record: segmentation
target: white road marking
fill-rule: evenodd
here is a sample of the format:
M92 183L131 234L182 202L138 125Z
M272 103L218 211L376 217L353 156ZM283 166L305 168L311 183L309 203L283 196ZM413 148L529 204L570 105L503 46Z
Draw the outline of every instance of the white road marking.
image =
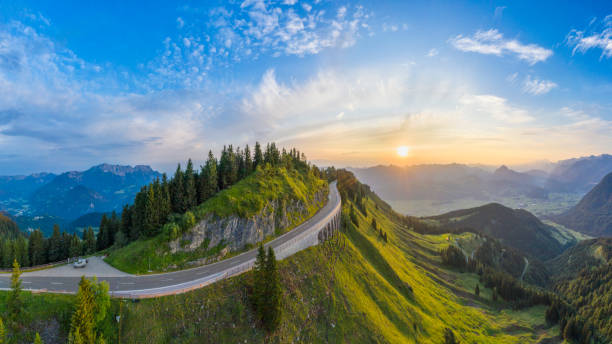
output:
M51 284L56 285L63 285L63 283L59 282L51 282Z
M133 285L136 283L134 282L119 282L119 284L128 285Z

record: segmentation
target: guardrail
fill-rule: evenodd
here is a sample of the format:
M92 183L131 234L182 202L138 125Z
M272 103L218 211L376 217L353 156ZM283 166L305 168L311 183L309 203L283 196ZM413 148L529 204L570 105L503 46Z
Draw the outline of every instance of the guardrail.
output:
M150 298L180 294L195 290L230 277L236 276L252 269L255 263L255 257L245 262L221 272L198 279L174 285L161 287L136 290L116 291L109 292L111 296L120 298L135 299L139 299ZM311 225L310 229L306 230L295 237L273 248L278 259L282 259L311 246L318 244L318 233L331 224L335 226L339 226L339 218L341 210L341 200L335 184L334 187L330 193L328 201L331 201L332 196L337 199L333 210L326 217ZM267 247L273 244L274 240L263 246Z

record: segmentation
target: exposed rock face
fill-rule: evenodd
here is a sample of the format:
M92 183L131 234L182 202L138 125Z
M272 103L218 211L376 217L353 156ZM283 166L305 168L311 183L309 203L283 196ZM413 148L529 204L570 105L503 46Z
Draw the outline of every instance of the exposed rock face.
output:
M254 245L268 236L273 235L290 227L300 223L310 216L308 208L314 206L318 209L325 205L329 189L325 188L314 194L313 198L309 200L310 204L297 200L276 200L267 204L258 214L249 218L242 218L235 216L220 218L212 214L201 221L193 228L168 244L172 253L181 251L193 251L197 249L209 238L208 248L212 248L220 244L226 244L230 251L240 250L248 244Z

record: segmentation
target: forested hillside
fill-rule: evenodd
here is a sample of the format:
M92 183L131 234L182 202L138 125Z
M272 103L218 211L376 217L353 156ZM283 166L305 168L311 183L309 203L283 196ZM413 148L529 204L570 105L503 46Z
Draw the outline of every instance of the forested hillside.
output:
M566 212L554 218L558 222L569 228L594 236L608 236L612 235L612 173L609 173L591 190L581 199L579 203Z
M317 342L446 343L447 338L454 338L456 342L535 343L556 337L559 327L547 327L544 320L545 305L512 310L513 302L505 300L480 280L477 273L463 272L442 263L440 251L448 246L447 235L433 235L419 234L406 225L405 218L395 212L349 173L327 169L326 176L336 178L343 199L342 230L333 238L324 244L307 249L278 263L282 290L282 316L278 328L272 332L267 331L257 318L252 301L254 272L250 272L183 295L143 300L136 303L113 300L108 316L113 319L119 315L119 322L109 322L115 329L108 329L107 343L120 339L122 343L199 343L204 338L211 342ZM43 324L58 320L62 326L54 328L62 336L66 336L67 320L28 306L32 312L39 312ZM53 307L65 309L66 299L61 297ZM48 303L49 296L35 296Z
M13 220L1 213L0 214L0 238L13 238L18 236L21 234L17 225Z
M173 178L169 180L165 177L143 188L137 196L133 206L125 207L121 217L103 219L98 236L99 249L112 248L107 261L118 268L133 273L145 273L149 271L162 271L200 264L222 258L229 253L248 248L257 243L282 233L310 217L323 205L326 198L326 182L319 177L320 173L316 166L308 164L305 157L296 150L279 150L274 143L268 144L263 152L257 142L252 157L249 147L234 149L231 145L223 150L219 161L210 153L207 161L198 174L189 160L185 172L179 166ZM258 233L247 233L245 221L256 221L257 226L250 227ZM239 235L227 237L222 235L239 231ZM199 225L202 220L212 224L203 227ZM222 221L230 217L231 225ZM271 225L264 228L266 221ZM230 231L227 226L234 226Z
M427 218L426 222L446 228L456 229L461 228L471 228L499 240L506 245L522 251L528 254L543 260L555 257L563 251L564 246L557 238L557 229L541 222L537 217L522 209L512 209L499 204L493 203L484 206L450 212L446 214Z

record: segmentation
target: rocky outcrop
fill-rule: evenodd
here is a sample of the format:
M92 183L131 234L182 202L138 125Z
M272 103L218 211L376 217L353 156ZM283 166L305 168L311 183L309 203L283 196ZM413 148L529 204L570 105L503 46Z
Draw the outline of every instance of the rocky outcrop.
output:
M277 235L305 220L312 215L309 210L313 207L320 209L325 203L327 199L328 189L325 188L315 193L308 203L294 199L278 199L268 203L260 212L249 218L242 218L237 216L219 217L211 214L196 224L193 228L169 243L171 253L193 251L208 243L207 248L213 248L220 244L225 245L232 251L243 249L246 245L254 245L272 235Z

